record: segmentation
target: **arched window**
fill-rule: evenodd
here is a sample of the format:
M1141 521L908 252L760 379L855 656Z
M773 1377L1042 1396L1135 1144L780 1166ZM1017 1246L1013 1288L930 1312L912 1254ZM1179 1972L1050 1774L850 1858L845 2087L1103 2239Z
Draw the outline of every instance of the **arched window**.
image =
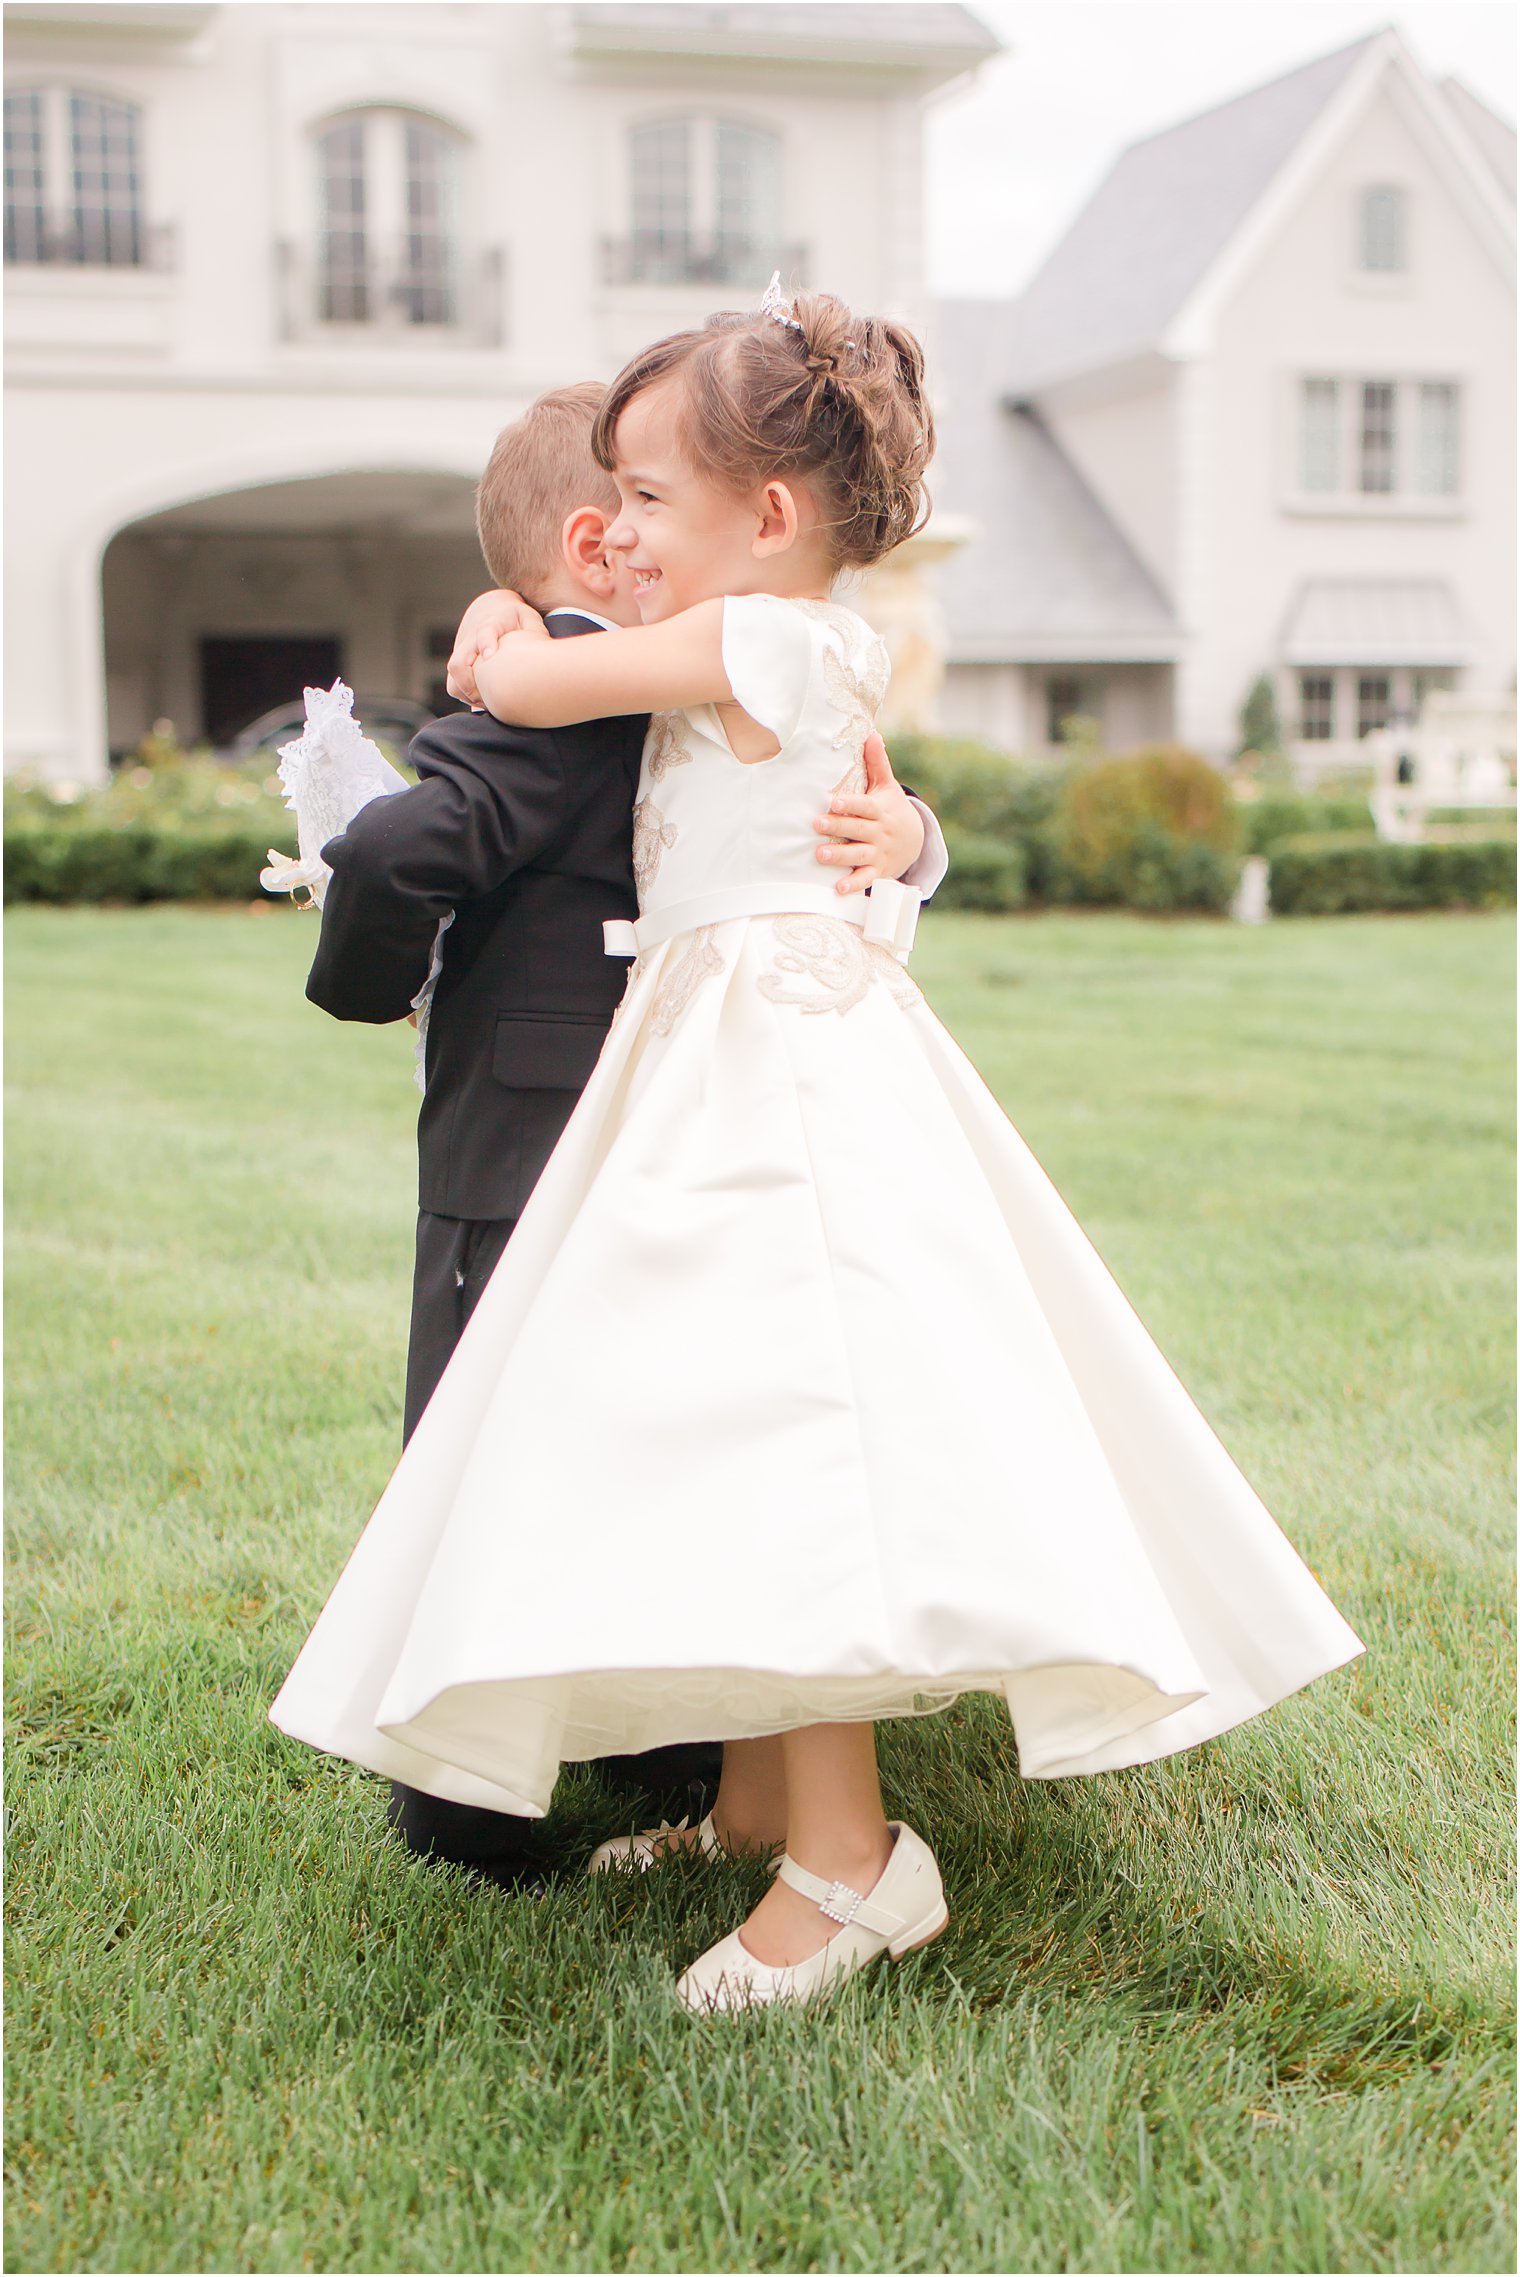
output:
M1399 273L1407 268L1406 198L1403 189L1392 185L1374 185L1361 192L1358 253L1358 265L1364 272Z
M323 323L413 327L454 325L459 320L458 140L449 130L429 119L404 111L377 110L346 115L321 130L316 139L317 181L316 316Z
M7 263L126 267L142 266L147 258L141 182L141 112L133 103L86 92L56 88L8 89L4 99L4 156L5 178L4 256Z
M781 146L779 136L763 128L724 119L687 117L644 122L631 129L630 145L632 234L616 272L627 282L763 285L774 268L789 265L781 240Z

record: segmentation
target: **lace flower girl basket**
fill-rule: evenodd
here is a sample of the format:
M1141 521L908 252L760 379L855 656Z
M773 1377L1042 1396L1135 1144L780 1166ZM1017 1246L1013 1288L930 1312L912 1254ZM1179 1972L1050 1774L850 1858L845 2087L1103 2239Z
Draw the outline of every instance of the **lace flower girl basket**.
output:
M297 823L298 854L294 859L269 848L269 863L260 873L260 883L268 892L306 893L306 906L322 907L331 870L322 858L321 848L345 830L359 811L373 799L407 789L406 780L362 730L353 714L354 692L338 679L330 689L305 688L306 723L300 738L279 747L278 776ZM452 919L452 912L439 923L427 979L412 1004L417 1014L416 1074L419 1088L423 1086L428 1008L441 965L441 940Z

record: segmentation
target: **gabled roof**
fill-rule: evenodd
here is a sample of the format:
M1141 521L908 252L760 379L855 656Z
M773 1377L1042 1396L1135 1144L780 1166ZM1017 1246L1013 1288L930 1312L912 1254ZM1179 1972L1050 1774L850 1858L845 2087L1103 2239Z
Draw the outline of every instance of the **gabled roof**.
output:
M1014 394L1031 393L1071 375L1126 361L1153 349L1326 105L1382 34L1376 33L1127 148L1015 305L1006 385Z
M1440 83L1441 94L1511 202L1515 201L1517 182L1517 141L1515 129L1491 109L1458 79L1449 77Z
M1037 416L1008 408L1001 378L1007 366L1008 305L975 300L937 303L932 363L945 378L938 447L929 478L937 516L970 521L975 533L943 564L941 585L952 661L1083 658L1094 661L1174 657L1181 648L1180 631L1165 595L1129 542Z

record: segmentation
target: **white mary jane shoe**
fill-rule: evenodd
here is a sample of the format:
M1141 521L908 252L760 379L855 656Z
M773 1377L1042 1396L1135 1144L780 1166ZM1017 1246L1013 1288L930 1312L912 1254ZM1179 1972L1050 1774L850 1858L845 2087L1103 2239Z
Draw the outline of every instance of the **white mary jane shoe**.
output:
M663 1821L658 1828L607 1840L592 1853L587 1869L590 1874L611 1871L647 1871L680 1851L694 1847L704 1859L725 1858L729 1855L717 1838L710 1813L697 1826L695 1845L667 1843L667 1837L684 1833L690 1822L687 1816L675 1825Z
M702 2014L785 2001L805 2002L829 1994L850 1975L885 1953L897 1960L936 1937L947 1925L948 1915L939 1868L927 1844L907 1826L892 1821L893 1853L882 1875L868 1895L810 1873L784 1854L777 1870L782 1881L814 1901L839 1930L820 1951L794 1966L771 1967L749 1952L737 1930L704 1953L677 1981L677 1995L686 2007Z

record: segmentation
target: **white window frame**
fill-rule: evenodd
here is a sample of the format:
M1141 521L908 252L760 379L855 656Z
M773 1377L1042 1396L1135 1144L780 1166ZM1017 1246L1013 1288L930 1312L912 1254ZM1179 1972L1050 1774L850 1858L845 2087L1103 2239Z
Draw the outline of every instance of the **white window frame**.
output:
M1046 670L1041 685L1041 720L1044 748L1052 750L1064 748L1059 733L1060 721L1072 717L1090 718L1095 722L1101 738L1105 728L1107 677L1100 672L1064 665ZM1064 684L1076 690L1077 702L1063 708L1058 719L1054 714L1055 691Z
M721 110L663 110L627 121L622 161L626 232L630 253L630 282L673 286L732 283L743 290L750 279L711 279L703 270L703 255L715 253L720 243L719 144L724 129L754 136L769 145L774 159L774 254L761 253L774 266L781 260L785 245L786 184L788 174L786 136L773 122ZM639 276L636 246L642 236L655 234L639 228L640 206L636 183L638 136L664 128L682 128L686 139L686 202L684 238L692 266L669 275ZM672 246L679 241L676 231L668 231ZM746 242L729 232L733 242Z
M1409 182L1387 176L1360 184L1349 196L1345 207L1343 289L1353 298L1394 299L1407 298L1414 292L1420 243L1422 203ZM1401 262L1397 269L1365 267L1367 199L1377 193L1397 193L1401 206L1399 225Z
M1407 445L1406 396L1397 379L1365 376L1357 385L1355 409L1356 423L1355 487L1359 496L1376 499L1400 495Z
M321 336L341 335L361 339L404 336L422 340L455 338L467 322L464 300L468 262L464 224L467 139L452 123L422 109L389 103L350 107L315 121L309 132L310 185L308 207L311 254L310 319ZM363 267L367 305L362 316L324 316L325 140L335 129L356 124L361 128ZM409 173L406 132L418 125L438 136L448 154L445 200L451 209L440 232L446 255L442 273L447 312L441 317L411 321L400 301L415 277L426 279L427 271L412 272L406 261Z
M1301 667L1296 670L1294 686L1295 718L1295 740L1307 743L1331 743L1335 741L1338 715L1337 694L1337 674L1332 670L1322 667ZM1311 736L1307 731L1308 707L1306 684L1311 681L1323 683L1328 690L1324 718L1324 734Z
M1463 517L1468 509L1469 476L1467 434L1471 388L1461 376L1448 371L1419 373L1310 367L1286 375L1281 397L1283 442L1280 454L1279 502L1284 512L1300 516L1442 519ZM1363 389L1370 384L1393 386L1393 487L1386 491L1362 491ZM1338 388L1333 444L1336 480L1334 489L1310 489L1306 482L1308 389L1328 384ZM1452 424L1441 456L1452 466L1456 487L1447 491L1423 487L1428 461L1427 391L1448 390Z
M19 272L60 271L91 276L140 274L152 266L153 250L149 211L147 106L140 97L85 81L49 79L7 81L4 91L8 96L38 97L41 107L41 160L44 251L41 259L6 262L7 277L14 279ZM81 211L75 197L72 105L76 101L113 105L133 114L135 203L130 209L136 254L132 260L78 261L62 250L74 233Z
M1400 182L1385 181L1362 185L1357 195L1354 265L1360 275L1375 277L1406 277L1410 267L1409 222L1411 202L1407 187ZM1369 261L1371 208L1374 199L1393 201L1395 250L1398 257L1392 261Z
M1290 741L1309 758L1318 757L1328 765L1353 763L1364 732L1361 726L1361 683L1368 679L1384 679L1388 684L1388 724L1417 721L1425 696L1434 690L1452 688L1460 677L1457 667L1354 665L1291 666L1289 702L1294 725ZM1331 732L1327 737L1304 737L1303 684L1308 678L1331 682L1330 718Z

